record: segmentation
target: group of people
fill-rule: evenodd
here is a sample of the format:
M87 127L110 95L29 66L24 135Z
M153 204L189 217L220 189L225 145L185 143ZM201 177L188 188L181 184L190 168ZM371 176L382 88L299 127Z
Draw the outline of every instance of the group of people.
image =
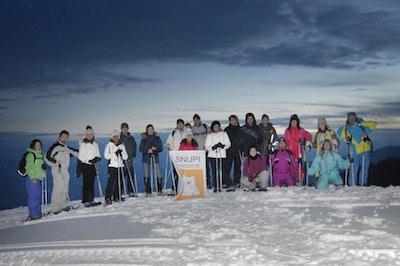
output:
M145 132L141 134L141 141L138 149L141 154L146 194L153 193L153 184L149 175L154 175L158 192L162 190L162 179L159 161L159 154L164 147L168 150L205 150L207 159L207 186L216 192L223 187L232 192L240 186L249 191L266 190L268 183L272 186L293 186L304 183L308 175L316 175L316 188L325 189L332 183L337 186L344 184L340 169L345 170L345 182L349 185L368 185L369 154L372 148L372 142L368 135L377 127L375 121L365 121L351 111L347 116L346 123L335 132L329 126L325 118L319 118L317 122L318 129L313 140L312 134L300 126L300 119L296 114L292 115L282 137L279 137L267 114L262 115L261 123L257 124L254 113L246 113L245 124L240 126L238 117L234 115L229 116L229 125L223 130L219 121L213 121L210 126L204 124L198 114L193 115L193 124L185 124L183 119L177 119L176 128L169 134L164 146L152 124L147 125ZM99 147L95 140L93 128L87 125L85 138L79 142L79 149L72 148L67 145L69 134L66 130L61 131L58 139L43 156L41 140L34 139L29 148L26 158L28 203L29 215L28 219L38 219L42 216L41 209L41 184L45 177L44 163L50 166L53 179L51 210L54 214L70 209L68 192L69 188L69 171L70 157L74 156L79 159L77 174L83 177L82 204L87 207L98 204L94 201L94 184L98 171L98 164L101 159ZM122 123L120 132L114 131L104 150L104 157L108 162L108 177L104 204L110 204L114 201L123 201L122 188L123 176L128 178L127 184L129 196L137 196L134 163L137 151L137 145L127 123ZM339 153L340 136L347 144L346 155L342 157ZM179 180L177 170L173 169L174 174L173 191L177 189ZM316 148L316 155L310 167L309 153L312 148Z

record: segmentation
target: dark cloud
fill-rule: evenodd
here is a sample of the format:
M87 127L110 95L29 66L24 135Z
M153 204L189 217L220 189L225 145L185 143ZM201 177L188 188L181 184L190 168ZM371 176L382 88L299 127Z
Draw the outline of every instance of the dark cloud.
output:
M400 2L387 1L378 8L372 6L373 1L323 1L311 4L307 1L207 1L201 0L179 1L85 1L5 1L0 12L0 30L1 34L0 55L2 62L0 69L0 89L34 87L52 84L76 84L96 75L94 69L101 65L132 63L148 61L178 61L197 62L208 61L234 65L256 66L271 65L287 65L332 68L372 67L383 64L390 64L398 55L400 28ZM154 82L145 78L107 73L102 82L103 87L115 84L122 86L127 83ZM73 89L77 92L87 92L91 87L86 85Z

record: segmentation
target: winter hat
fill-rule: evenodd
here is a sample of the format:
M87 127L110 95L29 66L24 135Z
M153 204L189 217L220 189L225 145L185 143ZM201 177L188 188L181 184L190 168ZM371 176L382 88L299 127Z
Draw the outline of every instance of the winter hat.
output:
M125 128L129 129L129 127L127 123L125 122L124 121L121 125L121 129Z
M198 119L200 119L200 116L198 114L194 114L193 116L193 120Z
M282 142L286 143L286 141L284 137L280 137L278 140L279 143Z
M323 124L326 126L328 125L326 119L324 118L318 118L318 122L317 123L318 125Z
M120 135L118 131L116 130L114 130L111 135L111 138L115 137L113 136L118 136L120 139Z
M350 112L346 115L349 117L352 116L357 117L355 112Z
M262 121L265 117L266 118L269 120L269 116L267 114L263 114L262 117Z
M89 124L86 128L86 134L94 134L94 132L91 126Z
M186 134L188 135L192 135L193 137L193 133L191 129L189 128L186 129Z

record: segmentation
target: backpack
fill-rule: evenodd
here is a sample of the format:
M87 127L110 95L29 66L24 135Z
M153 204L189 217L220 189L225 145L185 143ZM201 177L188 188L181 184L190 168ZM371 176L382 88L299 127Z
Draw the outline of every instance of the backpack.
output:
M18 171L19 175L23 177L26 176L27 172L26 171L26 156L29 154L27 153L32 153L34 157L34 161L36 161L36 157L35 153L34 153L30 151L26 151L22 156L22 158L20 159Z

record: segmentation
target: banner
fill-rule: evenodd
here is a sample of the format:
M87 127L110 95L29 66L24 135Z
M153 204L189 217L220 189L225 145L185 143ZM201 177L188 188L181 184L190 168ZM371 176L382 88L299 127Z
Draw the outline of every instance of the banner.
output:
M174 200L177 201L196 198L204 198L206 195L206 162L205 151L201 150L187 150L183 151L170 151L169 154L172 163L176 170L179 177L178 188L178 194Z

